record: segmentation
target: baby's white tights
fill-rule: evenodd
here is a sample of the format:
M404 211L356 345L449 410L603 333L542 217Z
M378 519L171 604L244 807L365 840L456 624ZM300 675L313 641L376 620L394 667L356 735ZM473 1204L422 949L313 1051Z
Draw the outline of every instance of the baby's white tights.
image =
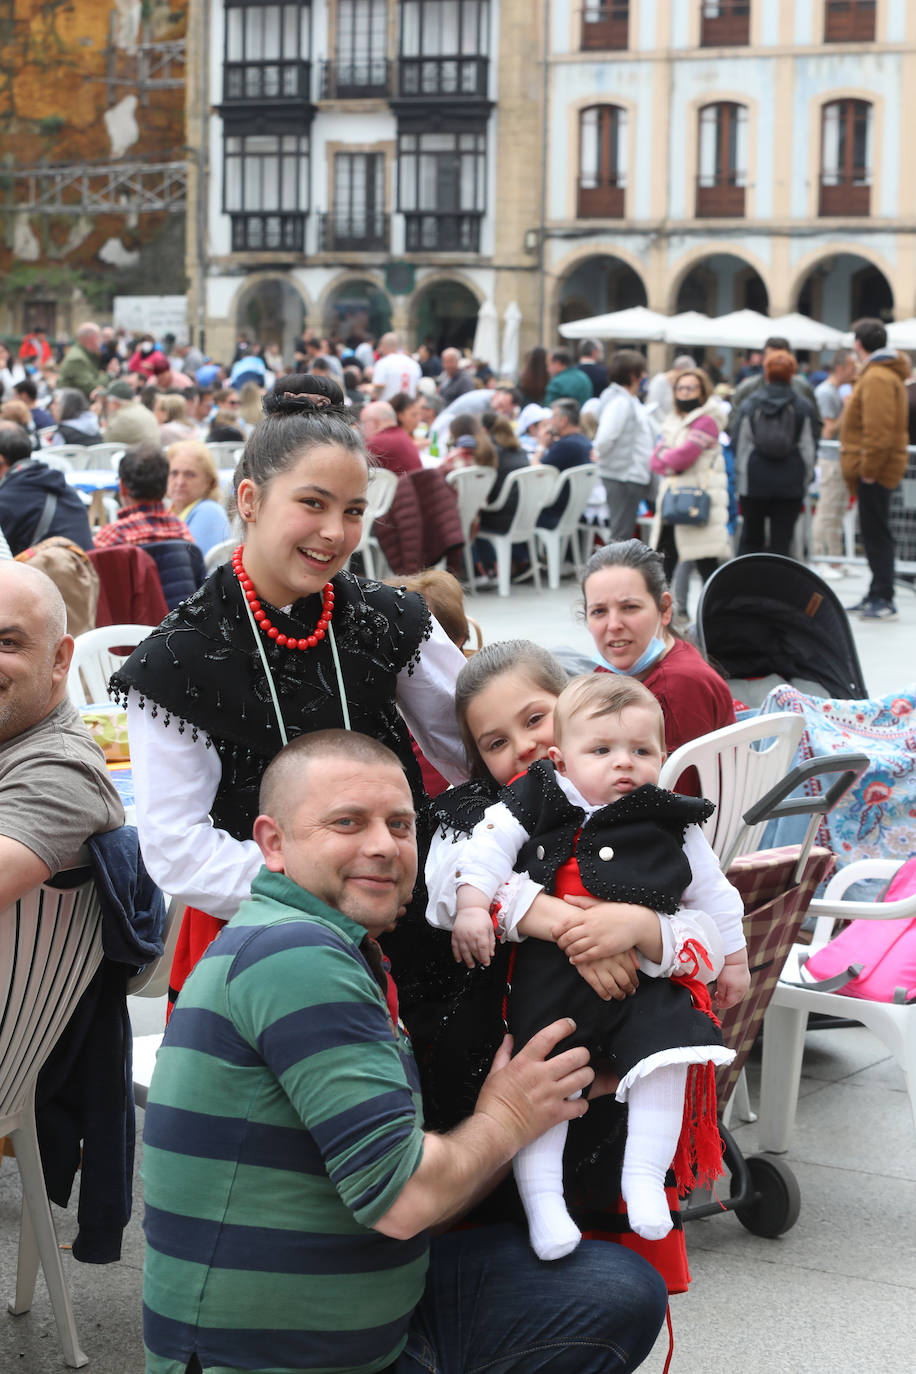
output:
M630 1228L646 1240L660 1240L673 1228L663 1181L676 1151L682 1124L688 1065L675 1064L661 1067L631 1085L628 1096L628 1129L620 1188L626 1203ZM514 1178L527 1216L531 1246L540 1259L548 1261L561 1258L577 1247L582 1235L567 1211L563 1191L563 1156L569 1124L563 1121L517 1153L513 1163Z
M646 1240L660 1240L672 1229L672 1221L664 1187L665 1176L676 1151L682 1125L687 1074L687 1064L672 1064L658 1068L630 1086L628 1097L628 1128L621 1180L621 1192L626 1203L630 1228Z

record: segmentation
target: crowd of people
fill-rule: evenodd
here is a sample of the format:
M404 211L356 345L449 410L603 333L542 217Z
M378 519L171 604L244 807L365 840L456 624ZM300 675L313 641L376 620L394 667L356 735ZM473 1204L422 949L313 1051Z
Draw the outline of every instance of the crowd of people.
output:
M736 494L745 524L740 549L788 551L823 427L838 435L846 491L857 493L873 582L862 615L893 615L893 541L888 565L887 502L906 465L906 371L876 320L854 326L856 363L841 354L811 400L785 340L773 340L731 397L689 356L649 383L642 353L534 349L516 383L427 343L412 357L393 333L346 350L307 334L290 363L243 340L231 365L84 325L53 378L44 359L10 388L35 402L26 418L0 418L0 523L14 555L32 541L41 496L42 441L123 443L117 519L88 534L96 547L178 541L210 549L230 531L210 441L239 442L231 489L240 543L123 663L110 687L126 714L140 850L151 879L187 902L170 977L170 1018L148 1097L143 1174L147 1247L143 1315L148 1374L199 1374L207 1368L269 1370L575 1369L579 1374L640 1365L664 1321L666 1293L686 1287L683 1235L669 1178L715 1177L720 1161L711 1068L729 1061L715 1013L738 1003L749 988L740 904L698 829L710 810L689 773L672 793L657 787L665 753L736 720L728 685L679 630L671 580L689 563L705 576L727 556ZM362 535L373 462L405 479L429 465L493 467L497 484L530 462L566 469L593 462L606 499L611 540L591 553L581 578L581 610L593 647L592 672L574 678L544 646L516 638L464 653L469 630L455 579L377 582L348 570ZM0 907L57 871L91 833L119 826L121 805L65 694L72 644L59 591L30 563L0 562ZM643 503L654 505L653 547L632 536ZM474 556L485 569L488 523L482 513ZM54 516L77 512L58 485Z

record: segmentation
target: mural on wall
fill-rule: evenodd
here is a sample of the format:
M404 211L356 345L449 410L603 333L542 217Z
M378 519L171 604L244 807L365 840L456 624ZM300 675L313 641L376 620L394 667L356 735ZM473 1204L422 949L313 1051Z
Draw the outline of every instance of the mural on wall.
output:
M184 290L184 212L177 207L184 170L160 174L154 169L184 160L184 46L187 0L11 0L0 20L0 310L10 331L34 326L35 306L59 305L58 326L69 328L68 310L75 303L104 310L113 295L144 291L153 280L156 292ZM162 201L162 209L140 209Z

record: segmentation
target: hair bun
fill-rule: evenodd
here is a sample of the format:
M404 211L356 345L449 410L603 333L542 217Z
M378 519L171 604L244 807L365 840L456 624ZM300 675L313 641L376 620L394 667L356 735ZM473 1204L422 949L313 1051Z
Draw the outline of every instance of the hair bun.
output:
M310 374L291 374L278 380L273 389L264 396L262 404L265 415L306 415L331 410L335 413L341 413L344 408L344 394L339 384L331 379Z

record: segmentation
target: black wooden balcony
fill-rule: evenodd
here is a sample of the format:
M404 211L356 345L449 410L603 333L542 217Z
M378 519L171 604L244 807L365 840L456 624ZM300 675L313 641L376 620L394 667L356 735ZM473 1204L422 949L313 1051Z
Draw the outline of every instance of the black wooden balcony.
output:
M424 56L399 59L398 67L398 95L403 99L487 99L489 58L477 56Z
M405 247L407 252L417 252L430 251L476 253L480 251L480 225L483 212L428 212L405 212Z
M391 67L385 58L355 62L327 61L321 62L321 99L346 100L384 98L390 93Z
M319 225L319 244L321 252L388 252L390 247L389 215L379 212L357 213L351 214L337 210L321 214Z
M285 61L275 59L224 63L223 106L308 103L310 96L310 63L298 60Z
M231 212L231 240L233 252L255 251L304 253L306 214L293 212L265 212Z

